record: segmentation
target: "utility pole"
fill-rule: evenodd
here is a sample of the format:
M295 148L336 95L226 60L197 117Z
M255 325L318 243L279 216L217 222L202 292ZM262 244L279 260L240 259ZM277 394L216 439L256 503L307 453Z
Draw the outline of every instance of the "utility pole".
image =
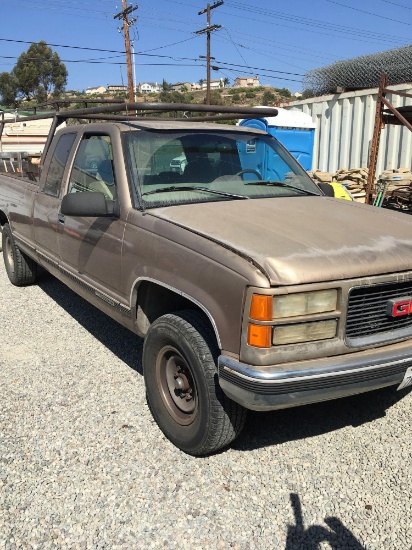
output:
M134 102L134 88L132 68L131 49L130 45L129 28L131 26L137 21L137 18L129 20L128 16L134 11L138 9L138 5L132 6L127 7L126 0L122 0L122 11L115 15L114 14L114 19L123 20L123 28L125 44L126 56L127 68L128 86L128 90L129 102L132 103ZM121 28L118 28L119 32L121 31Z
M210 38L212 32L221 28L221 25L211 25L211 10L216 8L224 4L223 0L214 3L212 6L208 3L206 8L197 13L198 15L207 14L207 27L198 31L194 34L206 34L207 38L207 52L206 56L207 66L207 80L206 103L209 106L211 102L210 92L211 70L211 59L215 59L211 57L210 44ZM205 58L205 56L200 56L200 58Z

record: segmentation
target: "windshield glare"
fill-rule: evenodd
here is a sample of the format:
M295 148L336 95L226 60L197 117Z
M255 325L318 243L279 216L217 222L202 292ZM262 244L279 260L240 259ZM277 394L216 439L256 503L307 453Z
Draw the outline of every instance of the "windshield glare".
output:
M252 199L288 196L303 196L306 192L310 194L321 194L318 188L303 169L278 141L270 136L236 132L159 132L140 131L125 133L127 155L133 185L140 205L146 208L196 202L232 200L244 197Z

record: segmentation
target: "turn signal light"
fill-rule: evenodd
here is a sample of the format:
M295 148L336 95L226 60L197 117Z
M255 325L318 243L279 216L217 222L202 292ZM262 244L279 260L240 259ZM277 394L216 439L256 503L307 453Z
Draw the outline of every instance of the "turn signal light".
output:
M268 321L272 320L272 304L273 296L254 294L253 293L250 308L250 318L255 320L264 321Z
M261 348L267 348L271 347L272 326L268 325L258 325L249 323L248 328L248 345Z

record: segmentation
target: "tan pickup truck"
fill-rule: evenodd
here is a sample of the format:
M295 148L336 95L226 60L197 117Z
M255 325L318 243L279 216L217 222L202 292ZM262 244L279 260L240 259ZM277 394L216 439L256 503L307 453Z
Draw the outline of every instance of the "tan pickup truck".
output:
M177 447L192 455L205 455L227 445L242 431L247 409L264 411L332 399L392 385L400 388L412 384L412 217L325 196L292 156L272 136L255 129L203 122L141 119L132 121L114 120L69 126L56 132L42 161L39 182L19 174L0 174L0 216L4 261L10 281L17 286L35 283L38 264L45 268L79 294L127 328L144 337L143 368L149 406L161 430ZM183 170L172 170L175 158L183 159Z

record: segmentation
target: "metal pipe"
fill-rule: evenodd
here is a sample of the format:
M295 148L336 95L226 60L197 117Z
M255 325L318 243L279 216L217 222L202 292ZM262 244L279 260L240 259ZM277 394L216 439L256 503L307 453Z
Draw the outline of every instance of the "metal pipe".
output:
M365 203L370 205L372 196L372 190L375 176L377 160L379 149L380 134L381 129L384 124L382 116L382 104L383 96L387 83L387 74L382 74L379 87L376 108L375 122L374 127L372 140L371 144L368 176L365 197Z
M391 105L389 101L388 101L383 97L382 96L381 100L385 105L393 114L397 119L411 131L412 131L412 124L406 120L406 118L402 116L402 115L396 108Z
M244 118L248 116L255 118L271 116L276 116L278 112L276 108L265 107L243 108L229 106L209 105L178 104L174 103L117 103L117 104L81 109L75 109L64 111L46 113L42 115L33 115L22 117L17 117L15 121L22 121L37 120L57 117L62 120L70 118L88 118L87 115L110 113L123 111L132 112L149 110L157 112L175 112L179 111L186 112L199 112L237 115L235 118Z

